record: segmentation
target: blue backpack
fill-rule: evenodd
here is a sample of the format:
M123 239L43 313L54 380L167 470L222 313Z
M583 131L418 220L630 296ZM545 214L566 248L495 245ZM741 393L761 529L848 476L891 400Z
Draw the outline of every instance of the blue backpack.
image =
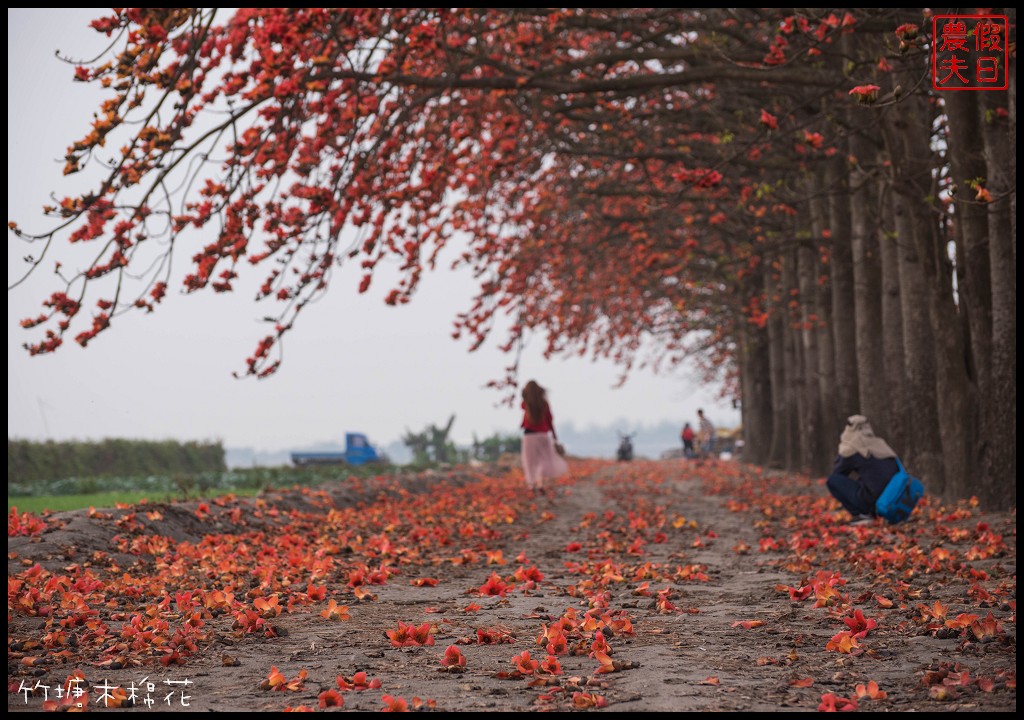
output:
M884 518L890 523L894 524L906 520L912 513L915 506L922 496L924 491L922 483L916 478L908 474L899 459L895 458L899 469L897 473L890 479L885 489L876 501L876 514Z

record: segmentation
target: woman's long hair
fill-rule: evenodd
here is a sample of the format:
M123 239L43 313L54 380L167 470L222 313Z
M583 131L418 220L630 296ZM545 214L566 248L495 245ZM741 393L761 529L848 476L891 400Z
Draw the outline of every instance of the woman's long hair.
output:
M525 407L527 420L532 424L540 423L543 419L548 406L545 389L533 380L530 380L525 386L522 392L522 396Z

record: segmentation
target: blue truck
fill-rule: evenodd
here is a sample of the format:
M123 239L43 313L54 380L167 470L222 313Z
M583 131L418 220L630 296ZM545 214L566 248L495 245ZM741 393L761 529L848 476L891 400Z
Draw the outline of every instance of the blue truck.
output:
M293 464L297 466L320 465L336 465L340 464L359 465L379 461L380 457L365 435L360 433L345 433L345 449L344 453L332 452L292 452L291 457Z

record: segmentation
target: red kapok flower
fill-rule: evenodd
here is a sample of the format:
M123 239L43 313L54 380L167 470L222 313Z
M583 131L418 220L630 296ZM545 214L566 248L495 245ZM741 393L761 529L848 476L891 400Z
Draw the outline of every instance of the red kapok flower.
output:
M897 27L895 31L896 37L902 41L911 40L917 37L919 30L918 25L911 23L906 23Z
M871 104L875 102L878 96L879 86L871 84L867 84L854 87L849 92L849 94L855 96L860 103L865 104Z
M447 648L440 664L447 669L455 671L460 670L466 666L467 660L458 647L453 644Z

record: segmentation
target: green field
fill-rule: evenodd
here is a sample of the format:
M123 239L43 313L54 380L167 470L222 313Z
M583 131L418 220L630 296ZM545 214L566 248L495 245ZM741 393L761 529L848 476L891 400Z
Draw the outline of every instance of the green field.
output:
M289 467L236 469L232 471L115 477L71 477L29 481L8 477L8 509L15 507L22 512L62 511L92 507L98 508L112 508L118 503L135 504L146 498L150 503L216 497L230 494L253 496L265 489L299 486L317 486L327 482L336 482L351 477L368 477L392 471L394 467L380 464L358 466L316 466L300 468Z
M134 491L115 491L86 494L50 495L8 497L8 510L15 506L21 512L29 511L37 514L47 510L55 512L93 507L98 508L113 508L117 504L136 504L146 499L150 503L214 497L229 494L221 489L220 491L191 496L187 498L179 493L169 493ZM229 491L240 496L252 496L259 492L260 488L240 488Z

